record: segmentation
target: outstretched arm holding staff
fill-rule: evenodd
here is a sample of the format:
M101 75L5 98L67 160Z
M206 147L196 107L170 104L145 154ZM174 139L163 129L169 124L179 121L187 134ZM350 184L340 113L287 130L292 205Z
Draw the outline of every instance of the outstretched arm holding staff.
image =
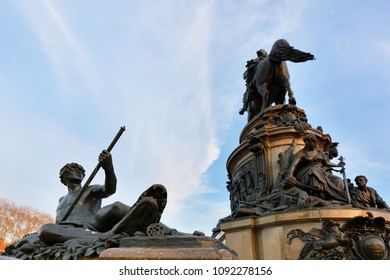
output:
M75 206L79 201L82 196L88 188L90 184L102 166L104 159L102 156L99 156L99 161L95 168L85 183L72 203L67 210L67 211L62 218L61 221L62 222L66 221L69 216L73 210ZM125 126L121 127L117 134L109 146L106 150L109 153L115 145L125 130ZM115 180L115 184L116 182L116 178L112 178L108 177L106 177L106 182L110 180ZM114 190L111 190L111 193L115 192L115 188ZM109 185L111 184L106 184Z

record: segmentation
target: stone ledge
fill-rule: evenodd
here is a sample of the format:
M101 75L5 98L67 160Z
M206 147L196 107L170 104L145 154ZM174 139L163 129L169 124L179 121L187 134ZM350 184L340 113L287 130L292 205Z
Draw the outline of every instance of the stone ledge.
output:
M300 223L305 222L303 223L321 222L325 220L330 219L337 221L346 221L358 216L366 216L366 212L371 212L376 217L380 216L385 217L386 223L390 225L390 212L382 209L374 208L361 209L359 208L343 208L345 207L335 208L320 207L316 208L304 209L298 211L286 212L277 212L266 214L262 216L253 216L243 217L233 220L227 220L221 224L221 230L225 232L239 230L243 228L253 228L258 229L266 227L280 226L288 224Z
M238 259L237 253L227 247L221 242L213 238L204 236L178 236L137 236L124 238L120 241L119 248L110 248L104 251L100 254L99 259L110 260L233 260Z
M99 259L104 260L236 260L239 258L227 250L223 249L207 248L142 248L133 247L131 248L111 248L104 251L99 257Z
M171 236L142 236L126 237L120 240L119 247L131 247L154 248L205 248L228 249L225 245L213 238L204 236L197 236L189 235L191 236L181 235L175 235Z

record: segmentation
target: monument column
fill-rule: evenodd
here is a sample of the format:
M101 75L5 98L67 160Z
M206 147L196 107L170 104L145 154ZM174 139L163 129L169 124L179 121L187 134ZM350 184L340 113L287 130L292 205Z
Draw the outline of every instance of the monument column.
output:
M245 76L247 88L243 100L244 105L240 112L248 111L248 123L243 129L239 138L239 145L228 158L226 166L229 180L227 189L230 193L231 211L229 216L220 220L219 227L226 245L237 252L240 259L273 259L278 260L301 259L389 259L390 221L389 207L375 191L366 187L367 179L363 176L357 181L358 187L352 187L347 183L343 158L338 156L337 143L333 142L331 136L323 132L322 127L313 128L309 123L304 110L296 106L296 101L290 86L286 61L301 62L314 59L313 55L294 49L284 40L277 40L268 56L264 50L258 52L262 57L248 61ZM287 105L285 98L286 93L289 97ZM371 197L363 194L369 192Z

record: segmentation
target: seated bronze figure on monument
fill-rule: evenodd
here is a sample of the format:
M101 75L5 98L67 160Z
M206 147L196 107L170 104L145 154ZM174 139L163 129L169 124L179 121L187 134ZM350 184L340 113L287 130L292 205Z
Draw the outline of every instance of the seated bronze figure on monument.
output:
M98 164L83 186L82 182L85 176L85 169L77 163L67 163L60 171L60 180L66 186L68 191L66 195L60 198L56 213L56 224L44 224L38 233L28 235L18 242L7 247L3 256L8 256L25 259L77 259L98 256L107 248L114 248L124 244L139 244L139 246L152 246L148 242L166 247L173 246L183 247L185 245L200 247L205 245L225 248L211 237L206 237L203 232L197 231L191 233L185 233L169 227L160 221L167 202L167 190L162 184L154 184L142 193L136 202L131 206L118 201L102 207L102 200L116 193L117 180L112 159L111 150L125 129L122 127L108 149L102 151L99 156ZM101 167L105 173L105 185L90 185L91 181Z

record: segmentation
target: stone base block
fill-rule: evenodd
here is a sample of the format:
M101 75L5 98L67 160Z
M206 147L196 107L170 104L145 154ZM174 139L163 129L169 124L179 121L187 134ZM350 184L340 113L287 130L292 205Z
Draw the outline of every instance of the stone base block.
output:
M354 218L358 216L367 216L367 212L371 212L374 217L383 217L388 228L390 225L390 212L385 211L375 208L365 210L356 208L340 209L319 208L285 213L278 213L272 214L262 217L248 217L225 222L221 224L221 229L225 234L225 244L236 252L239 258L250 260L256 259L271 260L297 260L304 245L302 241L297 238L290 243L287 235L290 231L298 229L304 232L308 232L314 228L321 229L323 222L327 220L332 220L342 225Z
M114 260L229 260L238 259L237 254L232 250L214 238L202 236L159 236L153 237L137 236L135 237L123 238L120 242L119 248L111 248L104 251L100 254L99 259Z
M134 248L113 248L105 250L100 256L99 259L108 260L233 260L238 257L227 250L223 249L205 248Z

